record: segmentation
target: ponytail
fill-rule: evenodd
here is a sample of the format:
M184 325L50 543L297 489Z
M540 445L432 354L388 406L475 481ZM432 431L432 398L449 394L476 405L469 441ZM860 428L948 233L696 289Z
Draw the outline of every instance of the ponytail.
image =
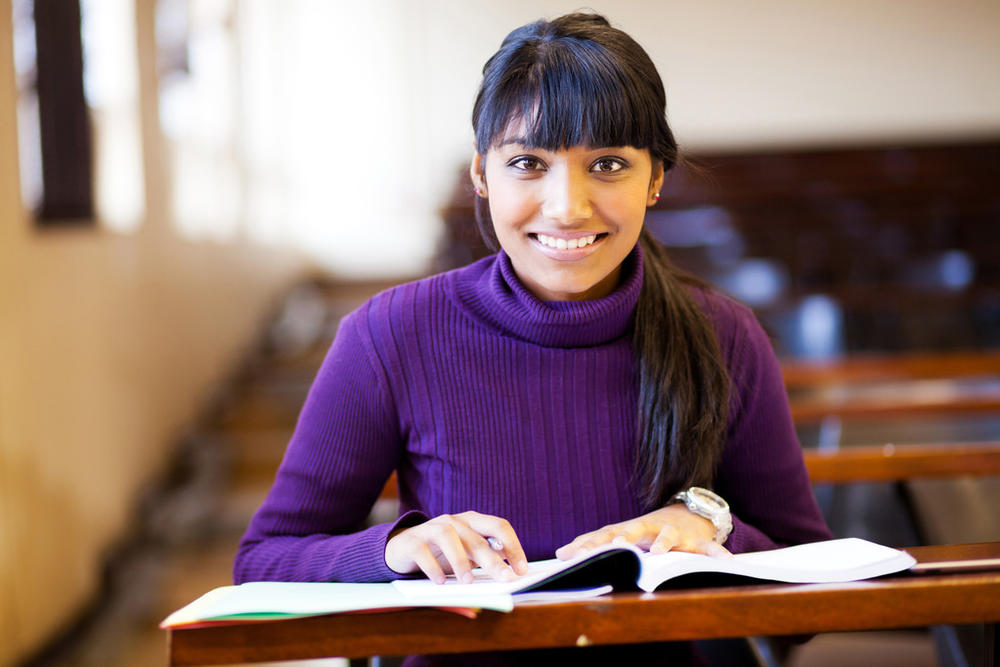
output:
M644 228L639 241L643 253L644 277L636 311L633 343L638 381L638 420L635 471L644 508L663 506L673 494L692 485L710 486L726 440L729 380L713 327L689 292L689 286L705 288L707 284L675 268L670 262L662 245Z

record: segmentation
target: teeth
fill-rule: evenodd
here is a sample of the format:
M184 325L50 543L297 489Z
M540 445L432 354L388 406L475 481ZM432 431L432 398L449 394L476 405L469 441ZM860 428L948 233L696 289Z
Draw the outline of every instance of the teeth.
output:
M542 234L537 234L536 237L540 243L549 247L559 249L573 249L582 248L594 243L598 235L590 235L585 237L569 240L549 236Z

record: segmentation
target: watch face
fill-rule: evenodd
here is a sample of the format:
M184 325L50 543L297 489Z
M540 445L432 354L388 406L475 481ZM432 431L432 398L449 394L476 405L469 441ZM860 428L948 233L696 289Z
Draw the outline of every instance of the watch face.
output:
M690 495L694 498L696 502L707 510L713 512L719 512L728 511L729 507L725 500L710 490L699 487L691 487L689 490Z

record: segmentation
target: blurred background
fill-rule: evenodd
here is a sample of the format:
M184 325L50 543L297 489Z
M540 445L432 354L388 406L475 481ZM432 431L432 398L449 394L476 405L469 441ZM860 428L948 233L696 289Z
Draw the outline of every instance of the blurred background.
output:
M472 149L471 108L482 66L512 27L579 9L576 2L420 0L0 0L0 637L0 664L145 664L163 660L165 638L154 627L164 614L227 579L236 539L268 486L307 386L340 317L377 289L463 264L483 254L472 223L472 193L465 174ZM680 263L756 308L792 377L804 377L797 418L804 446L999 439L1000 239L1000 4L990 0L684 2L633 0L589 3L648 49L667 87L669 119L682 148L703 168L672 173L647 223ZM923 363L945 361L926 377L885 383L824 386L793 372L902 356ZM860 411L855 421L829 406L856 396L868 407L888 390L905 405L945 405L943 410L882 420ZM830 498L825 507L842 506L843 532L873 530L863 500ZM882 539L943 539L921 526ZM968 397L982 409L963 408L960 422L947 407ZM994 522L975 535L998 539Z

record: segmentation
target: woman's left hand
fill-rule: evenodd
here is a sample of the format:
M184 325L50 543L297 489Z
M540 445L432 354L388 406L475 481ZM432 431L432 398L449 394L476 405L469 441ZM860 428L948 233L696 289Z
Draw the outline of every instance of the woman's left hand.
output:
M710 520L693 513L680 503L667 506L633 519L610 525L579 536L570 543L556 550L555 555L564 560L613 541L628 542L652 553L661 553L672 550L700 553L714 557L732 558L732 553L714 541L716 529Z

